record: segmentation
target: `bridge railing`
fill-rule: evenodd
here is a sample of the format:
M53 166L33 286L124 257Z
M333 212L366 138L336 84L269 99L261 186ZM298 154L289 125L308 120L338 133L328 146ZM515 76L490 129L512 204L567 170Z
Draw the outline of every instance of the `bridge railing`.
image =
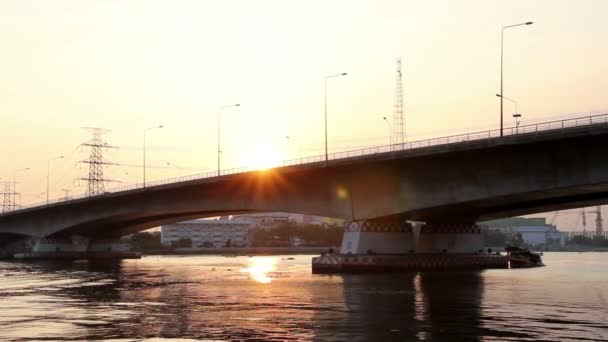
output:
M335 160L396 151L410 150L466 142L476 142L485 140L501 138L501 129L483 131L407 142L399 144L386 145L328 154L328 160ZM540 132L558 131L580 127L592 127L596 125L608 124L608 114L588 116L508 127L503 129L503 135L508 136L536 134ZM158 180L144 183L137 183L108 189L105 193L113 193L189 181L217 177L218 171ZM325 161L325 155L319 155L289 160L274 163L271 167L291 166L296 165L317 163ZM88 197L92 197L85 193L80 195L55 199L51 201L31 204L22 207L16 210L55 204L56 203ZM255 167L241 167L222 170L220 175L223 176L252 171L259 169ZM105 194L94 195L101 196Z

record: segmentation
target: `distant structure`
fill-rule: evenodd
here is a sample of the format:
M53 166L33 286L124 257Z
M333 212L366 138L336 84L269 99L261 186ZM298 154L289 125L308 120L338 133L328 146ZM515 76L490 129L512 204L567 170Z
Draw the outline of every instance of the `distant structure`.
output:
M402 76L401 65L401 61L400 57L397 61L396 79L395 94L395 98L393 118L393 123L391 127L392 131L391 140L393 144L400 145L406 142L404 122L403 101Z
M85 146L90 148L90 154L88 159L81 161L81 163L88 164L89 168L88 177L78 178L81 180L87 180L87 190L86 192L87 196L92 196L105 193L105 183L113 181L105 178L104 177L103 169L105 165L113 165L115 164L103 161L103 150L109 148L114 148L114 146L109 145L104 141L101 136L111 131L106 129L98 128L82 127L87 131L91 132L93 137L89 140L80 146Z
M603 236L603 221L601 209L601 206L597 206L595 211L591 211L590 213L595 213L596 215L595 223L596 225L596 236Z
M546 223L546 219L541 217L524 218L522 217L515 217L513 218L501 219L482 222L478 224L485 229L496 230L501 232L510 236L520 235L524 243L529 246L537 248L558 247L564 247L567 235L559 231L556 226Z
M5 213L10 211L16 209L16 204L15 199L16 195L15 190L14 183L6 181L5 183L4 181L4 188L2 193L3 197L2 208L2 213Z
M551 220L551 224L555 225L556 221L560 214L563 215L576 215L577 217L576 225L572 228L578 229L579 224L582 220L582 227L583 231L587 231L587 214L596 214L595 223L595 235L600 236L604 236L602 210L602 206L597 206L594 210L586 211L587 208L583 208L579 210L575 211L557 211L553 213Z
M205 247L212 247L216 248L225 247L245 247L251 244L250 232L253 227L252 222L225 218L219 219L203 219L186 221L161 226L161 243L167 246L171 246L177 243L181 240L189 240L192 247L196 248Z
M267 213L256 213L240 215L236 215L232 218L237 221L247 222L251 224L253 227L258 228L268 229L276 227L282 224L288 223L292 221L291 215L287 213L275 212L271 212Z

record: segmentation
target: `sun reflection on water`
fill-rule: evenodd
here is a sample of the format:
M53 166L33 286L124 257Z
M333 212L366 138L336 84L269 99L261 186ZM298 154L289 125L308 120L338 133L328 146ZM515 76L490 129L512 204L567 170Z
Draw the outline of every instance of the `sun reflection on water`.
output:
M276 270L277 258L275 257L252 257L249 261L249 267L241 269L240 271L245 273L249 273L250 277L256 282L265 284L270 282L273 280L267 274Z

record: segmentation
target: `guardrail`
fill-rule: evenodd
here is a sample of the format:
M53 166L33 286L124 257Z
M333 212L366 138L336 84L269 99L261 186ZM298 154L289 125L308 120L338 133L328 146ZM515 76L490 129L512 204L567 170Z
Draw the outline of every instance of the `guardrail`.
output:
M417 149L464 142L479 141L501 138L501 129L490 130L415 141L398 144L386 145L328 154L328 160L334 160L397 151ZM525 135L540 132L559 131L579 127L589 127L595 125L608 123L608 114L603 114L524 125L508 127L503 130L503 136ZM150 182L133 184L109 189L104 193L113 193L182 182L217 177L219 172L214 171L205 173L159 180ZM325 155L313 156L283 161L272 165L270 167L277 167L316 163L325 161ZM103 196L104 194L90 196L84 194L66 198L59 198L48 202L36 203L21 207L15 210L37 207L41 207L67 201L91 197ZM220 171L220 176L259 170L255 167L239 167Z

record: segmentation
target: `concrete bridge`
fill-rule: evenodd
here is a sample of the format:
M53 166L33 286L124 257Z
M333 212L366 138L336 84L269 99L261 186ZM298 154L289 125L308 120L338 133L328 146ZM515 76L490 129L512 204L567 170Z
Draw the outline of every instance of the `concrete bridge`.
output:
M375 222L376 227L402 227L406 219L429 223L427 233L468 234L475 221L608 203L608 160L604 149L608 144L608 114L518 127L516 132L508 128L503 138L496 130L408 143L403 146L387 146L334 154L327 163L320 157L309 158L301 163L256 171L248 171L196 179L188 179L109 193L27 208L0 215L0 234L56 239L83 237L89 240L111 239L160 225L190 219L253 212L272 212L277 211L343 218L355 222ZM359 248L352 247L355 252L361 252L362 231L356 229ZM465 243L467 251L478 247L479 243ZM452 241L449 249L465 251ZM355 227L366 227L371 225L360 224ZM460 229L444 227L465 227Z

